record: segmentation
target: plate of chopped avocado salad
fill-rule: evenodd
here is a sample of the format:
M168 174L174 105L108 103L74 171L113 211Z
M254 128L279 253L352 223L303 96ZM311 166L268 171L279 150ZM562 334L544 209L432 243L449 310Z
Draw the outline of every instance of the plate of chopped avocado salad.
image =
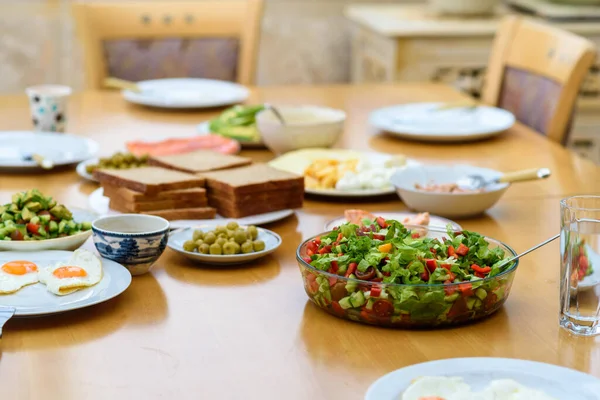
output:
M338 317L369 324L401 328L437 327L464 323L488 316L500 308L508 296L518 261L502 266L503 259L517 255L511 248L500 242L467 230L455 231L450 225L446 230L419 226L404 226L401 222L377 217L374 224L361 226L349 223L310 239L299 246L297 256L306 292L312 302L325 311Z
M282 243L281 237L272 231L257 227L252 225L248 226L239 225L236 221L229 221L217 220L213 222L204 224L197 227L178 230L170 234L168 245L171 249L198 263L220 265L235 265L249 262L265 256L275 251Z
M255 105L251 106L241 105L237 105L227 109L216 118L202 123L197 126L198 133L203 134L215 134L236 140L245 148L265 148L264 144L260 138L260 134L256 126L255 118L258 113L264 109L264 105Z
M65 206L56 202L52 197L44 195L36 189L13 194L11 202L0 206L0 251L30 251L53 250L73 250L81 246L91 235L91 224L95 217L93 213L78 209L69 209Z

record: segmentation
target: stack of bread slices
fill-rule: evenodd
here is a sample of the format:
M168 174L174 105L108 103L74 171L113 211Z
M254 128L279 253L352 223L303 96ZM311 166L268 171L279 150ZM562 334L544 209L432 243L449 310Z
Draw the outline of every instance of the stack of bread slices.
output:
M178 155L149 157L149 166L122 170L100 169L95 171L94 175L100 182L104 191L104 195L110 199L110 208L119 212L148 214L160 216L168 220L191 219L213 219L217 212L223 217L236 218L301 207L304 193L304 177L277 170L265 164L252 162L249 158L222 154L205 150L200 150Z

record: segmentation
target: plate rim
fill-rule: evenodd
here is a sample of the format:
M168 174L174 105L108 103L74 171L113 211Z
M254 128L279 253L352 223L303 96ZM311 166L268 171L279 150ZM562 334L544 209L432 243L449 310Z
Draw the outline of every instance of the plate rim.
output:
M87 180L94 182L99 182L98 180L94 178L92 174L88 174L86 170L85 169L86 166L93 163L97 163L99 162L99 158L95 157L97 158L90 158L81 162L77 164L76 169L77 174L81 177Z
M418 363L394 370L380 377L370 385L365 394L365 400L387 400L386 395L391 395L390 391L394 390L388 382L396 383L399 388L410 384L410 380L420 375L418 371L425 369L444 369L450 372L459 364L469 365L473 370L482 371L489 371L503 369L520 370L529 372L543 370L554 370L555 375L569 376L566 379L575 377L580 380L585 380L595 387L600 391L600 379L586 373L562 366L537 361L525 360L515 358L493 357L459 357L434 360ZM438 372L432 372L428 375L449 375ZM394 393L394 400L403 392ZM539 372L533 372L537 376L544 376ZM405 375L414 375L409 380ZM454 375L460 376L460 371Z
M0 137L5 137L4 135L16 134L21 135L50 135L54 137L67 137L73 140L80 140L84 142L89 153L85 155L85 159L78 156L71 161L54 162L54 166L65 166L77 164L87 159L92 158L97 155L100 147L98 142L90 138L68 133L42 131L24 130L7 130L5 131L0 131ZM0 168L5 169L42 169L35 161L21 161L23 164L12 164L4 162L0 159Z
M227 260L215 261L224 256L221 255L209 255L186 251L182 247L181 249L172 244L171 241L172 235L179 234L195 229L202 228L203 225L211 225L209 224L201 224L196 226L186 228L179 230L175 233L169 235L169 239L167 245L170 249L180 254L185 256L189 259L201 263L227 264L230 265L246 263L261 258L274 252L281 246L283 241L280 235L273 231L261 227L257 227L258 231L277 238L277 243L274 247L257 252L243 254L227 255ZM248 225L240 225L244 227ZM206 257L206 260L201 259Z
M104 276L106 274L105 267L106 262L113 267L121 267L123 272L122 278L127 282L123 288L118 288L111 291L108 295L82 305L77 302L66 305L59 310L40 312L19 312L18 307L13 317L31 317L46 316L71 311L84 308L102 303L112 299L118 296L128 289L132 281L132 275L123 265L111 260L102 257L94 253L101 261L103 265ZM66 257L72 255L74 251L58 250L44 250L35 253L63 253L59 255ZM0 258L3 258L10 253L25 253L22 251L2 251L0 254ZM120 271L116 268L114 271ZM14 293L16 296L19 292ZM42 284L38 282L35 284Z
M196 103L182 103L176 104L166 103L160 100L144 97L142 94L133 92L127 89L121 90L121 95L123 99L131 103L152 107L159 108L188 109L200 109L224 106L243 102L250 96L250 89L244 85L234 82L214 79L196 78L187 78L163 78L138 81L138 85L145 85L154 83L160 81L184 81L215 82L229 86L240 90L240 96L226 101L220 101L202 104Z
M511 117L512 123L504 128L487 129L474 131L467 133L455 132L451 132L443 134L439 133L430 133L416 132L408 130L394 130L389 126L379 123L378 119L386 112L394 109L417 105L426 106L428 105L433 106L443 104L439 102L415 102L411 103L398 104L379 108L372 111L369 115L368 121L370 125L384 132L400 137L418 139L422 141L446 141L453 142L468 141L496 136L511 128L516 123L516 117L510 112L501 108L484 105L478 105L478 108L493 110L497 112Z

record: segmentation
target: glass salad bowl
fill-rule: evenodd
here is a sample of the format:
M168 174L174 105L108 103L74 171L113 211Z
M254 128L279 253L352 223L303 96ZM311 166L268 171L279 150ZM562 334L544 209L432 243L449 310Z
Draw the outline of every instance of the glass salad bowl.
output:
M315 239L324 237L333 231L329 231L308 239L298 247L296 257L301 272L305 290L310 300L320 308L337 317L368 324L396 328L424 328L441 327L462 324L486 317L497 311L507 299L518 264L518 259L497 275L468 282L431 284L407 284L375 282L348 277L320 270L308 264L308 248ZM405 226L412 232L419 231L422 238L436 238L440 240L448 236L445 230L412 226ZM504 251L506 257L516 256L515 250L500 242L486 237L490 250L499 247Z

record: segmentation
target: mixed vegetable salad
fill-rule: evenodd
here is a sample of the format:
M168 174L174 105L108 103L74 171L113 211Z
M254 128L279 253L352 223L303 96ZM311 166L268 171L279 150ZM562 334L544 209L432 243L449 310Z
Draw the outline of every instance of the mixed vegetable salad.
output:
M572 281L582 281L585 277L590 275L594 272L588 256L587 251L584 240L580 240L577 244L572 251Z
M11 203L0 206L0 240L41 240L62 237L76 234L91 229L91 222L76 223L73 219L72 213L63 205L58 204L52 197L46 196L35 189L13 194Z
M310 267L300 263L308 295L319 306L336 315L363 322L386 325L418 325L425 326L454 323L485 316L498 309L508 294L513 273L506 274L490 279L513 267L513 263L502 265L506 252L500 247L492 247L484 237L477 233L468 231L454 232L450 226L447 232L441 239L429 237L425 228L408 229L398 221L384 219L380 217L372 221L364 221L361 226L348 223L308 242L301 250L300 255Z
M261 140L255 121L256 115L265 108L264 105L255 105L251 106L241 105L236 105L227 109L220 115L209 122L209 128L212 133L233 139L243 142L257 143Z

